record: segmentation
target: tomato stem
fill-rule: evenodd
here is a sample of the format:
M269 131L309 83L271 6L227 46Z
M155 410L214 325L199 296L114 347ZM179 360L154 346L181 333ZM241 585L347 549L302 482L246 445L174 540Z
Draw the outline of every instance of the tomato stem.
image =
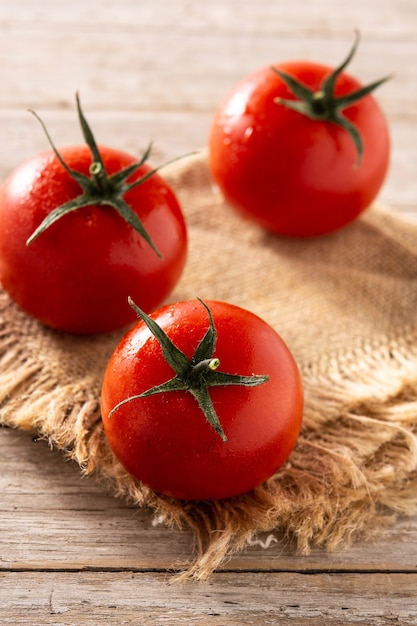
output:
M321 90L312 93L312 98L311 105L316 115L321 116L321 115L326 116L328 109L328 104L326 101L325 93Z
M161 327L129 298L129 303L136 312L138 316L147 326L160 345L165 359L175 372L175 377L140 394L128 397L116 405L109 413L109 417L122 406L126 403L156 394L177 391L187 391L192 394L207 420L225 443L227 438L212 402L208 389L213 386L226 386L235 385L249 387L261 385L269 380L268 375L253 375L249 376L239 375L218 371L220 360L213 356L217 339L217 333L210 308L201 299L197 299L206 309L209 320L209 327L197 347L191 360L174 344Z
M356 31L353 45L344 61L324 79L319 89L314 91L293 76L274 67L271 68L282 80L297 99L274 98L274 102L306 116L313 120L324 121L338 125L348 132L354 143L357 154L356 166L359 166L363 157L363 142L358 130L343 113L343 110L368 95L391 77L387 76L346 95L337 97L334 92L337 79L354 56L360 41L360 33Z
M34 111L30 111L39 121L55 155L69 176L75 180L80 186L82 191L80 195L66 203L56 208L50 213L46 217L26 241L26 246L30 244L54 223L69 213L84 207L94 205L107 205L111 207L135 230L141 235L159 258L163 257L139 217L124 199L124 195L133 188L143 183L162 168L155 168L149 171L135 181L128 183L128 179L145 163L149 156L151 144L147 148L142 158L137 162L111 175L108 174L93 134L82 110L79 97L77 92L76 101L79 120L85 141L91 152L92 160L88 176L71 168L67 165L54 144L43 121ZM169 162L173 162L182 157L176 157Z
M107 182L108 178L102 164L95 161L90 165L89 171L96 186L98 194L104 194L108 193L108 186Z
M217 370L220 364L220 359L210 357L201 361L192 367L190 374L190 378L196 378L208 372Z

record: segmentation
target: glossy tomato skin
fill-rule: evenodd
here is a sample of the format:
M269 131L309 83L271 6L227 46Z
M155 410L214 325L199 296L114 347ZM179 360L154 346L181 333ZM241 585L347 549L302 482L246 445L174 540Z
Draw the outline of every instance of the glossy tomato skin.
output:
M46 325L62 331L84 334L104 332L120 328L134 321L135 315L127 300L130 295L146 312L160 305L175 286L180 277L186 260L187 248L187 234L185 221L176 196L161 176L155 174L144 183L125 194L124 198L140 218L164 258L160 259L140 235L119 216L115 210L107 205L83 207L65 216L52 225L27 247L26 241L47 215L60 205L81 194L81 188L66 172L51 150L25 161L10 174L0 189L0 280L4 288L20 307ZM92 154L87 146L69 146L59 151L69 167L88 175ZM109 175L137 161L134 157L124 152L100 145L100 151ZM127 182L132 181L144 175L151 168L145 163Z
M248 388L236 386L208 388L227 439L225 443L208 422L192 395L186 391L176 391L134 400L121 406L109 418L109 412L119 402L172 378L173 371L163 358L159 344L141 321L133 327L118 345L108 364L102 388L102 416L104 428L111 447L122 464L135 478L162 494L188 500L224 499L249 491L270 477L285 461L296 443L301 425L303 406L303 391L301 378L293 356L281 338L266 322L242 308L223 302L207 301L213 316L218 336L214 357L220 358L220 370L244 375L269 374L269 380L260 386ZM174 342L190 359L208 327L207 315L199 301L186 301L165 306L151 315Z
M370 94L344 110L344 115L359 129L363 142L363 159L357 167L357 154L353 140L347 131L332 123L313 120L274 101L275 98L296 99L283 80L269 67L264 67L242 79L231 91L215 113L209 137L209 160L212 176L229 203L245 217L255 221L265 229L282 235L308 237L329 233L353 221L371 204L381 187L388 171L390 148L390 138L386 120L375 98ZM274 66L297 78L314 91L318 91L324 78L332 71L331 67L310 62L288 62ZM342 73L336 82L335 96L348 94L362 86L353 76Z

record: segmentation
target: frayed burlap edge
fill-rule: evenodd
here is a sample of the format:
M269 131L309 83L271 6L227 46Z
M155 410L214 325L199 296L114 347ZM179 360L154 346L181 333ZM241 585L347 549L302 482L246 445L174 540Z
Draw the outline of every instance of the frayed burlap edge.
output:
M194 561L176 575L175 580L204 580L260 534L274 532L287 539L300 554L308 555L313 547L320 546L330 550L351 545L352 540L371 538L400 516L417 513L417 437L415 431L417 408L417 354L400 352L375 355L375 377L360 383L344 380L335 372L324 379L314 374L305 378L306 403L303 432L287 464L269 481L249 494L226 501L193 503L161 497L134 481L121 467L109 449L101 425L98 395L99 378L66 385L50 376L43 377L35 360L27 360L23 350L11 347L3 337L0 396L2 401L1 423L34 432L65 452L81 466L83 472L102 480L113 494L141 507L148 507L155 513L155 519L169 527L192 529L196 542L196 552Z

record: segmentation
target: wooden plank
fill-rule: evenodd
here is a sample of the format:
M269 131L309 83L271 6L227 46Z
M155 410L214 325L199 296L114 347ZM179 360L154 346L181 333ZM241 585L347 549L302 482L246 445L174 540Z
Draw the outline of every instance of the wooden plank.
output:
M21 103L25 106L46 102L71 102L74 91L79 89L86 99L104 107L162 107L166 110L182 105L211 111L237 79L258 66L296 57L305 57L328 63L341 61L352 42L354 28L362 31L362 44L349 69L366 81L390 73L395 73L395 80L378 92L389 116L402 104L402 112L413 113L417 86L415 63L407 62L416 57L413 0L398 2L388 0L378 7L360 0L338 5L336 12L331 0L317 0L304 6L302 16L297 4L261 2L210 2L210 9L200 3L172 3L162 0L151 5L124 0L113 7L93 0L68 4L50 1L38 6L27 0L18 0L4 5L0 17L0 60L2 67L2 86L0 104ZM30 50L30 63L27 63L26 50Z
M0 106L36 106L45 103L56 106L63 102L72 104L73 95L78 89L88 103L108 109L140 109L213 111L238 79L259 67L294 58L304 58L335 65L342 61L352 44L353 35L337 40L324 36L308 38L297 36L282 38L279 34L256 36L248 42L246 37L232 37L216 33L207 38L191 31L186 37L176 31L156 35L145 29L120 33L113 28L104 38L97 29L81 36L76 26L56 30L40 24L37 30L18 24L4 30L0 42L0 59L3 82L8 87L0 92ZM417 91L417 66L407 61L417 57L417 41L405 39L388 45L386 40L369 40L364 36L357 54L350 66L349 71L365 82L393 73L393 80L378 90L378 98L389 117L404 113L415 116L414 104ZM27 47L36 51L30 66L22 62L21 51ZM50 62L51 56L64 49L71 49L71 54L63 55L59 65ZM170 54L160 54L164 49Z
M166 529L162 524L154 524L151 512L137 509L111 496L91 478L82 478L78 467L73 462L65 462L61 453L50 450L45 442L34 443L28 434L2 429L0 433L0 485L1 501L0 524L0 567L5 570L28 569L81 569L87 567L144 570L166 570L183 567L192 557L192 538L190 532ZM233 568L243 571L281 570L362 571L366 570L416 572L417 562L417 518L403 520L388 529L379 539L368 543L358 542L348 549L329 554L317 548L309 557L298 556L275 532L261 536L243 552L224 565L225 569Z
M171 30L174 23L176 31L181 33L198 32L208 36L216 32L246 36L271 32L295 32L304 37L316 32L327 32L335 38L360 26L375 37L384 38L387 34L394 38L407 36L414 38L414 23L408 18L414 14L415 6L413 0L386 0L382 3L364 2L360 0L352 0L347 4L337 4L337 10L332 0L317 0L302 5L302 11L298 3L271 3L266 0L259 0L255 3L249 0L233 1L212 0L209 5L199 2L188 2L181 0L173 3L168 0L155 0L151 3L139 3L135 0L121 0L116 4L104 3L99 0L69 3L50 0L44 0L41 5L28 0L16 0L12 3L3 2L0 24L15 20L28 25L37 24L62 25L75 24L88 31L106 25L111 27L136 29L142 26L155 32Z
M360 574L345 574L341 575L284 573L250 575L252 574L219 573L211 582L181 586L167 584L170 577L156 573L109 572L43 573L41 577L35 573L20 572L1 574L0 597L0 624L41 624L45 626L55 624L92 626L107 621L112 624L143 624L147 626L169 624L215 625L219 626L247 624L254 626L275 626L323 624L342 626L378 626L397 624L408 626L417 624L417 607L415 601L417 575L395 574L375 574L365 577Z

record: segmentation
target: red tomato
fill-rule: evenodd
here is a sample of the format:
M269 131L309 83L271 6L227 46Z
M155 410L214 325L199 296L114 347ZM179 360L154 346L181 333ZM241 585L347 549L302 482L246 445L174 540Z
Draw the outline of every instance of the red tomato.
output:
M182 272L186 260L187 238L185 222L177 199L168 184L157 174L124 194L123 198L140 220L160 252L161 259L142 236L109 205L96 203L69 213L51 225L27 246L26 241L49 214L59 206L80 195L80 185L66 171L51 149L28 160L11 173L0 189L0 280L4 288L20 307L43 323L59 330L82 334L103 332L122 327L135 319L135 314L127 301L129 293L147 311L160 305L175 286ZM63 148L60 154L69 167L88 176L92 158L89 147L83 145ZM101 145L100 153L108 175L115 173L137 161L132 155ZM139 179L152 170L144 163L126 182L130 183Z
M222 428L222 434L209 422L195 396L186 389L163 390L171 385L175 372L166 359L160 343L143 321L139 321L120 342L109 361L105 374L102 391L102 416L105 432L111 447L123 466L137 479L162 494L189 500L220 499L231 497L252 489L270 477L286 460L296 443L301 425L303 406L303 390L299 371L292 355L280 336L264 321L249 311L228 303L209 300L204 306L199 301L185 301L166 306L149 315L182 353L173 364L180 369L183 356L189 365L179 378L189 381L193 367L208 358L221 372L205 370L196 384L197 389L206 382L210 401ZM217 376L224 377L228 373L262 380L247 386L237 384L219 384ZM210 337L208 351L202 351L201 344L206 342L210 330L207 310L211 312L215 338ZM162 391L153 395L137 396L162 384Z
M277 64L274 69L291 76L309 89L311 95L306 95L317 109L310 118L306 111L294 110L287 103L300 107L301 100L288 85L284 78L270 67L264 67L245 77L234 87L216 111L209 137L209 160L212 176L229 203L245 217L253 220L269 231L288 236L317 236L336 230L352 221L371 204L381 187L386 175L389 161L390 143L387 122L377 102L369 93L352 104L343 107L343 98L362 88L358 80L340 70L347 62L335 70L328 66L306 61ZM324 82L333 73L335 88L326 93L328 110L321 112L323 92ZM382 83L384 79L373 84L372 89Z

